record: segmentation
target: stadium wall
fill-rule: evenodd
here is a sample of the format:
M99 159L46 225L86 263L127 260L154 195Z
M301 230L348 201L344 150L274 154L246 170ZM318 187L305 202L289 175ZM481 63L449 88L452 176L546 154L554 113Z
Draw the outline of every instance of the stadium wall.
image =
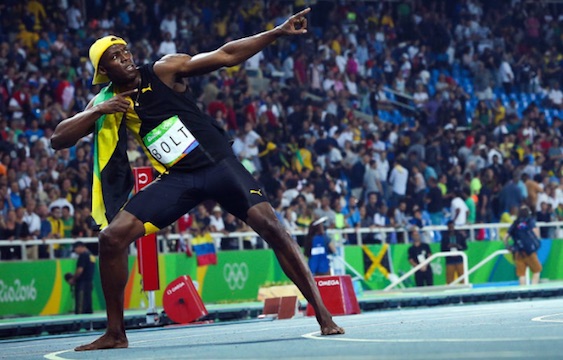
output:
M188 257L184 254L160 254L159 259L160 290L156 292L157 306L162 307L162 295L166 285L181 275L189 275L198 283L199 291L205 303L256 301L258 290L263 284L275 284L289 282L276 259L272 250L218 251L218 264L198 268L195 257ZM70 286L64 282L64 274L75 270L76 261L72 259L8 262L0 263L0 317L63 314L73 312L73 299ZM389 246L376 245L362 246L345 246L345 261L366 279L361 285L367 290L382 289L390 283L385 274L390 271L400 276L411 268L407 258L409 243ZM470 276L470 283L475 284L516 281L512 256L506 255L493 260ZM543 240L538 256L544 267L542 280L563 280L563 267L559 264L563 250L563 240ZM129 279L125 293L125 309L145 308L148 301L143 290L136 257L130 256L129 261ZM501 241L473 242L468 244L469 269L493 251L504 248ZM105 309L99 274L97 270L94 279L93 305L95 311ZM445 284L445 263L442 259L432 264L436 286ZM439 244L431 244L432 252L439 252ZM412 279L404 284L410 288L415 283Z

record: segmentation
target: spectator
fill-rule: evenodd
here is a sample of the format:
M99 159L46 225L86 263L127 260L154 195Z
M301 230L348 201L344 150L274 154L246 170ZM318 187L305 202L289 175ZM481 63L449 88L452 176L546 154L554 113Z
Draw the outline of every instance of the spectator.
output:
M476 202L475 200L476 196L475 195L471 195L469 190L466 188L462 191L462 195L465 201L465 202L467 209L467 216L466 223L469 224L475 224L476 220L477 210Z
M460 190L455 190L455 196L451 203L451 218L454 222L454 225L457 226L466 225L469 214L469 209L462 197L464 193Z
M29 230L27 225L23 219L25 211L22 207L15 210L9 210L5 224L2 230L2 239L13 240L28 240L30 236ZM2 260L18 260L22 258L21 247L19 246L11 246L6 249L3 249L2 254Z
M555 82L554 84L548 92L548 99L550 103L551 106L558 109L563 109L563 93L560 88L559 82Z
M50 216L46 219L50 222L51 228L50 237L53 239L60 239L64 238L64 223L62 219L62 211L61 207L57 206L50 207ZM53 248L55 252L55 256L60 258L63 254L63 250L61 250L61 244L54 244Z
M378 229L386 228L390 228L394 223L388 215L388 210L387 206L383 203L381 203L378 208L377 212L373 215L373 224L374 228ZM391 236L387 241L387 236L392 235L390 234L397 235L394 233L387 233L377 232L374 236L374 240L382 244L386 242L391 243L397 243L397 239L396 236L391 239Z
M225 233L225 226L223 218L223 211L220 206L216 205L213 209L212 213L209 218L210 220L210 231L213 232L220 232Z
M366 212L366 216L371 217L372 217L376 214L379 209L380 203L382 202L378 201L378 197L377 193L373 192L369 192L367 198L367 203L365 204Z
M422 242L418 230L413 230L410 232L412 244L408 250L408 259L411 266L415 267L422 263L432 255L431 249L428 244ZM430 264L426 264L417 271L415 273L415 280L416 286L433 286L433 273Z
M442 236L441 245L441 252L454 252L467 250L466 237L464 232L456 230L453 220L449 220L447 224L448 229L444 233ZM461 256L452 257L446 257L446 283L449 284L454 281L458 277L463 276L464 272L463 264L463 260Z
M227 213L224 221L225 225L225 231L230 234L234 232L241 231L241 226L239 221L233 214ZM239 249L238 239L234 237L223 237L221 240L221 250L232 250Z
M536 214L536 220L539 222L543 222L547 223L554 220L554 215L551 209L551 205L546 202L542 201L540 205L540 210ZM540 234L539 236L543 239L548 239L553 238L553 227L544 226L539 229Z
M162 41L159 46L157 53L159 56L163 56L167 54L174 54L177 52L176 49L176 45L172 37L170 32L166 32Z
M395 206L405 197L406 193L409 172L401 163L397 161L394 166L389 176L389 184L392 190L390 201L390 206Z
M33 198L26 203L25 211L23 216L23 220L26 224L28 228L30 239L39 239L41 232L41 219L36 212L36 207L37 203ZM35 260L39 258L39 249L38 245L26 245L27 257L30 260Z
M509 55L505 54L503 56L503 60L501 63L499 71L499 76L503 86L506 94L510 94L512 91L512 87L514 80L514 74L511 67L509 59Z
M432 225L442 225L443 221L443 196L442 192L438 186L436 178L430 177L428 181L429 189L428 187L428 192L426 195L426 208L429 213L431 220Z

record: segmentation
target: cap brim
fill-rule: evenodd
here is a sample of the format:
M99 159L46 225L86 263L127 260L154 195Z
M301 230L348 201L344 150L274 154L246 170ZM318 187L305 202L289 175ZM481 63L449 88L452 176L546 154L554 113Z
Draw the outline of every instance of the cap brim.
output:
M93 85L97 85L109 82L109 78L107 76L99 74L98 73L97 69L96 69L92 82Z

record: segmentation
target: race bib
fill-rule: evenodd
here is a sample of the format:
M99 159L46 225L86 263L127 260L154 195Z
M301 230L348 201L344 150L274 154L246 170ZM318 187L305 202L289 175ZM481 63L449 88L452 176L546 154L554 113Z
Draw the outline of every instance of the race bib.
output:
M162 123L143 137L143 142L153 157L159 162L168 167L172 166L198 146L199 144L193 135L177 116L173 116Z
M325 254L325 248L323 247L315 247L311 249L311 255L320 255Z

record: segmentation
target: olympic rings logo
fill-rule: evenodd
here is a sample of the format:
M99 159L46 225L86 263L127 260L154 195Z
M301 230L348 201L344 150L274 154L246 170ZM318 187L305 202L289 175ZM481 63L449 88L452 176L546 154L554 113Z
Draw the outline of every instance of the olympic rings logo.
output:
M245 284L248 279L248 275L249 273L247 264L243 262L244 263L236 263L232 264L228 263L224 265L223 270L223 276L230 290L242 290L245 286Z

